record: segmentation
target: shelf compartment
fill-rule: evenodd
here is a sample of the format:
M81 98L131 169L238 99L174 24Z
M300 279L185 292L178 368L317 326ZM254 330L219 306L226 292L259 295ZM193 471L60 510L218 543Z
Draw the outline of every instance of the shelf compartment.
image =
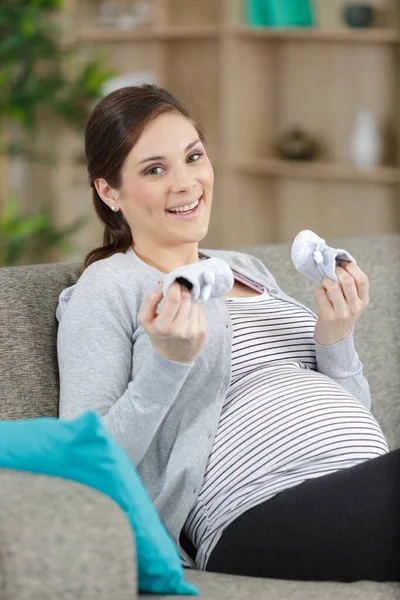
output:
M221 30L219 26L208 25L204 26L180 26L154 27L130 29L107 28L93 27L82 27L77 30L77 42L100 42L102 43L115 42L165 40L204 39L217 38Z
M321 42L380 43L396 44L400 43L400 35L398 31L394 29L374 28L360 30L341 28L332 29L324 28L290 28L274 29L266 27L264 28L236 27L225 29L225 33L233 35L239 38L290 41Z
M190 26L209 25L215 25L223 22L223 3L219 0L202 0L199 2L191 2L187 0L162 0L164 3L164 25ZM153 4L158 4L157 11L159 11L160 0ZM158 17L155 13L154 18Z
M396 184L400 182L400 168L385 166L380 166L365 170L356 167L352 165L319 162L301 163L294 162L278 159L242 159L234 164L236 171L248 174L291 178L324 180Z
M217 156L221 155L219 112L219 91L220 87L219 76L218 40L198 40L185 40L183 52L182 43L176 40L172 40L165 44L164 53L164 84L167 89L178 98L189 111L203 126L207 144L207 148L211 156Z

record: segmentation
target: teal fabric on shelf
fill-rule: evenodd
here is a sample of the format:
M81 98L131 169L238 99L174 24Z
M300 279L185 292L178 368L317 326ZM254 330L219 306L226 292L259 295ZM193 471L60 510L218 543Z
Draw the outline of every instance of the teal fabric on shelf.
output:
M253 26L257 27L261 26L265 26L266 22L265 8L263 0L247 0L245 5L246 9L246 18L247 24Z
M310 26L314 25L315 21L311 4L311 0L291 0L287 1L277 0L263 0L264 4L265 25L273 27L287 27Z
M127 516L135 535L137 554L139 591L153 593L198 595L198 590L190 583L185 581L183 577L184 572L176 546L161 521L134 467L122 448L106 429L98 415L93 411L88 411L72 421L46 417L17 421L0 421L0 467L60 477L78 482L94 488L108 495L118 503Z
M288 27L313 26L315 22L312 0L246 0L246 20L248 25L255 27L265 26L272 27Z

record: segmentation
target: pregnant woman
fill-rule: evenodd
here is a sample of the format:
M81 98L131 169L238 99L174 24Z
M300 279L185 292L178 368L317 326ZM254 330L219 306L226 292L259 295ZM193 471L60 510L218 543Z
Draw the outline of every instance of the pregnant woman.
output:
M353 341L354 324L369 303L368 276L352 261L336 268L338 282L325 278L316 292L318 315L285 293L262 261L243 252L198 248L209 227L214 177L202 129L177 99L160 87L145 85L117 90L98 102L87 124L85 145L95 210L104 227L103 245L87 254L79 280L61 293L57 310L59 324L57 345L60 377L60 418L73 418L88 409L96 410L136 467L163 522L178 547L185 566L204 570L284 579L354 581L364 578L379 581L399 580L400 450L390 452L383 434L371 411L370 391ZM163 296L162 281L172 270L215 257L227 262L234 275L234 285L225 296L195 301L184 287L174 282Z

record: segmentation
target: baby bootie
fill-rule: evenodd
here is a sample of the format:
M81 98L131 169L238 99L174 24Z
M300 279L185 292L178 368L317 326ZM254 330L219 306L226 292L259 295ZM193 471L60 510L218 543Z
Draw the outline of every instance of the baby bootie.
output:
M294 266L301 273L310 279L319 282L328 277L339 283L335 270L336 266L340 266L340 261L343 260L353 262L357 264L355 259L346 251L342 249L335 249L327 245L324 240L310 230L304 230L297 235L293 243L291 255Z
M163 295L165 297L170 286L176 281L189 289L193 300L207 300L211 297L218 297L225 296L227 292L232 289L234 282L234 278L232 270L226 262L216 257L213 257L206 260L191 264L182 266L175 269L165 276L163 286Z

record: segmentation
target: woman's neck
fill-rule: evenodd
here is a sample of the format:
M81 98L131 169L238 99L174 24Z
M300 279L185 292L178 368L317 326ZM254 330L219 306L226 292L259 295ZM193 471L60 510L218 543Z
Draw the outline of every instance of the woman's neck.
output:
M178 256L172 253L168 253L161 250L150 254L149 252L145 253L139 249L132 246L135 253L141 260L153 268L161 272L166 274L177 268L200 261L198 249L193 253L183 256Z

